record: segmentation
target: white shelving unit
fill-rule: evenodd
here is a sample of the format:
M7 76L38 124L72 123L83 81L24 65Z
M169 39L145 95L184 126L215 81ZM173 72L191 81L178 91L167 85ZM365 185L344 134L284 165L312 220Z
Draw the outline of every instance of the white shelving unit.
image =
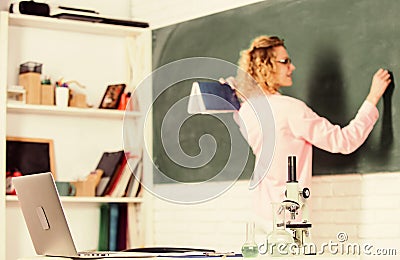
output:
M18 65L27 61L43 62L43 71L52 77L64 77L69 80L77 80L87 86L87 96L96 108L108 84L125 82L131 92L151 71L151 30L147 28L138 28L15 14L0 12L0 170L1 174L0 183L0 259L16 259L22 256L31 256L35 254L21 214L16 196L5 195L6 149L6 136L14 136L53 139L55 148L56 180L75 180L85 176L93 170L104 151L115 151L132 146L147 144L147 148L143 155L143 164L144 182L151 183L152 168L151 159L151 133L143 132L146 115L146 129L151 129L151 117L144 110L128 112L115 110L88 108L60 108L53 106L6 103L8 86L17 84ZM78 197L61 197L78 250L91 249L97 246L99 223L99 206L103 203L127 203L131 205L141 205L141 229L146 230L140 239L146 244L151 243L152 225L145 219L151 219L151 197L145 189L142 198ZM123 139L124 120L133 120L138 128L127 146ZM137 92L140 108L146 108L151 102L151 88L145 89L139 88Z

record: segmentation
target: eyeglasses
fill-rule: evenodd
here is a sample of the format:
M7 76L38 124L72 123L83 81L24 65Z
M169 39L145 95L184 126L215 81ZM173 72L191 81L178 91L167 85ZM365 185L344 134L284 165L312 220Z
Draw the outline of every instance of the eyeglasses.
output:
M276 60L276 62L278 62L282 64L287 65L291 64L292 62L291 58L288 58L284 59Z

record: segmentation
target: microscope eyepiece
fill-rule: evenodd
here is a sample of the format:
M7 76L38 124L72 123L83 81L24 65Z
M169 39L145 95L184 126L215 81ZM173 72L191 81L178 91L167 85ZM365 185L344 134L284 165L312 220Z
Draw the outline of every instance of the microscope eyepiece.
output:
M288 181L286 182L297 182L296 175L296 156L288 156Z

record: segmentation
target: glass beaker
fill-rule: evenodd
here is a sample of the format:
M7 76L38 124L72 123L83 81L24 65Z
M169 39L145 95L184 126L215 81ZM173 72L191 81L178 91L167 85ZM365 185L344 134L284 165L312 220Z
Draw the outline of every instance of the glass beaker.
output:
M246 240L241 249L243 257L246 258L254 258L258 256L258 246L256 242L255 241L255 222L247 222L246 225Z
M272 203L273 225L273 230L268 234L267 239L267 246L268 254L274 257L286 256L290 256L289 248L290 244L294 243L294 240L290 232L289 233L286 229L285 214L285 210L281 203Z

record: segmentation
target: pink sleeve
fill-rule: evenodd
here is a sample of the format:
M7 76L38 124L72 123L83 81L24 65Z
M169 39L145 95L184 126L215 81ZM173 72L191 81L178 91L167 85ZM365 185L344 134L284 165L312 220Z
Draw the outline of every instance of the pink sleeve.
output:
M240 125L240 123L241 119L240 121L239 111L235 110L233 113L233 118L236 124Z
M377 120L379 116L378 110L374 105L367 101L365 101L360 108L356 116L348 125L342 128L338 125L334 125L325 118L319 116L303 103L303 108L296 107L296 112L291 115L288 122L293 134L298 138L302 138L313 145L319 148L332 153L338 153L347 154L351 153L361 146L368 136Z

